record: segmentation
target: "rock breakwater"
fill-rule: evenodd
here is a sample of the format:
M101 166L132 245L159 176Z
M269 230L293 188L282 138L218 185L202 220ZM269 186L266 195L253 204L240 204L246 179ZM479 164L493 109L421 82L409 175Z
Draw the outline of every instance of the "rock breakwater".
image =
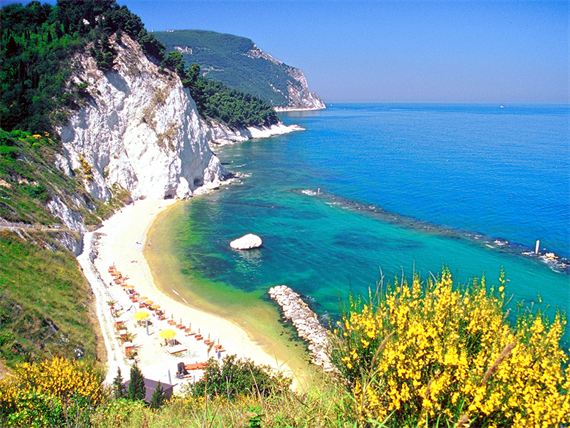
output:
M327 353L327 348L329 343L328 332L319 322L316 315L301 298L300 295L295 292L290 288L284 285L279 285L271 288L268 292L270 296L282 309L284 317L292 322L298 333L298 335L309 343L308 348L311 354L311 359L313 364L321 366L326 372L334 371L334 366L330 360Z

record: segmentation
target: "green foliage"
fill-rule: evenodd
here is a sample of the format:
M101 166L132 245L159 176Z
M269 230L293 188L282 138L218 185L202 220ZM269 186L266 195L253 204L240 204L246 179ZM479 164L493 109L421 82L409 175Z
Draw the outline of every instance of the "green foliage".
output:
M182 56L179 52L171 51L166 56L162 62L161 67L170 69L177 72L181 78L185 78L185 72L184 70L185 66L184 61Z
M284 107L288 105L288 85L292 78L287 72L289 66L282 64L277 64L269 60L252 55L248 56L247 52L254 48L254 43L249 39L233 35L199 30L182 30L170 32L154 32L156 38L166 45L166 52L175 51L175 46L187 47L192 50L181 53L188 67L193 63L199 64L206 76L236 90L253 95L260 98L274 107Z
M117 370L117 376L114 378L113 383L113 394L115 399L117 399L126 398L127 394L127 392L125 388L124 381L121 375L121 371L119 367Z
M74 65L71 60L76 53L83 51L92 42L90 51L102 71L111 70L116 54L109 42L110 37L118 31L126 33L140 44L146 54L162 61L165 47L146 31L141 20L124 6L120 6L113 0L87 0L81 1L59 0L56 7L34 1L25 6L18 4L11 4L0 9L0 53L2 57L0 64L0 122L5 130L19 129L34 132L48 132L54 135L54 125L65 124L69 112L81 106L85 95L74 83L71 77Z
M193 64L186 74L190 77L183 82L188 87L201 115L226 124L233 128L242 128L252 126L268 126L278 123L279 119L273 108L266 102L255 96L232 89L219 82L199 76L200 69L198 65Z
M109 38L106 33L103 33L100 39L94 41L93 45L90 50L90 54L94 57L98 68L103 71L107 71L113 69L114 61L117 55L116 51L112 49L109 42Z
M139 400L144 401L146 393L146 389L144 381L144 376L136 364L131 368L130 375L130 381L128 389L128 397L131 401L135 401Z
M166 397L161 383L159 381L151 397L150 404L149 402L149 407L152 409L159 409L164 405L166 401Z
M5 427L25 427L23 426L42 428L47 428L65 426L65 421L64 406L60 398L43 393L39 393L32 390L29 390L22 393L18 394L18 404L13 408L8 408L4 407L0 419Z
M267 366L261 366L255 365L252 361L237 359L235 355L230 355L223 358L221 365L217 360L212 358L208 361L208 365L204 373L204 377L192 386L192 394L196 396L213 395L223 396L229 399L233 399L240 395L258 395L264 397L286 390L291 386L291 379L287 378L281 373L275 374L271 373L271 368Z
M67 251L50 251L36 246L33 242L43 242L56 248L56 243L47 236L37 233L28 232L30 236L30 242L20 238L15 232L4 231L0 233L0 356L10 366L27 361L40 361L48 357L55 356L77 357L94 359L96 355L95 333L93 325L97 322L94 315L89 310L92 297L89 285L80 272L76 261L72 254Z
M52 225L60 223L60 219L56 219L47 211L45 204L56 195L61 199L66 200L65 195L70 195L74 193L85 193L79 182L67 176L55 167L55 155L54 148L57 144L47 135L31 134L17 130L10 133L0 129L0 216L8 221Z
M29 427L51 427L70 426L81 427L90 425L89 421L90 413L104 399L101 374L93 366L60 358L55 358L32 364L25 363L15 369L15 375L0 380L0 426Z

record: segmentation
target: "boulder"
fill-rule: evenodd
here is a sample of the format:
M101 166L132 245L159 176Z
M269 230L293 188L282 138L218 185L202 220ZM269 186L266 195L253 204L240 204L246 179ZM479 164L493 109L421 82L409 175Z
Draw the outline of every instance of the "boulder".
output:
M245 250L257 248L262 245L262 241L260 237L256 235L252 234L247 234L235 240L230 243L230 247L234 249L241 250Z

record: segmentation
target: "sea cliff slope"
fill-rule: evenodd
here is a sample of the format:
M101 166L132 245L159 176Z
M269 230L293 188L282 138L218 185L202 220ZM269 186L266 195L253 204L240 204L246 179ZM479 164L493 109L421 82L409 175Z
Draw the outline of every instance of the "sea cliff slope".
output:
M325 105L316 93L310 92L306 78L301 70L286 64L260 49L252 40L242 37L209 31L193 30L179 30L181 31L153 32L154 36L166 45L168 51L176 51L182 54L187 66L193 63L199 64L204 76L217 80L233 88L259 97L272 105L276 110L309 109L325 109Z
M91 195L100 200L107 200L112 194L111 187L116 184L131 192L132 199L150 198L154 199L190 197L199 186L216 183L223 179L226 171L208 147L208 128L200 118L194 102L176 74L155 64L144 55L138 43L124 35L119 43L114 35L110 40L117 54L113 70L103 72L97 68L95 60L85 53L76 57L77 71L74 77L78 84L86 84L87 100L83 107L71 115L67 124L59 129L65 153L59 160L59 167L70 175L74 171L87 171L85 183Z

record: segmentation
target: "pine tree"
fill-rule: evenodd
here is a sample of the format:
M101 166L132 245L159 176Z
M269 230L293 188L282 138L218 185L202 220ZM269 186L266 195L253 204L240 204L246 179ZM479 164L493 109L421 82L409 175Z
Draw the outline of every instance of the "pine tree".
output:
M140 400L144 401L146 393L146 389L143 376L140 370L136 364L131 369L130 376L131 374L130 381L128 391L128 398L133 401Z
M156 391L154 391L150 400L149 407L153 409L159 409L163 405L166 400L166 397L162 386L159 380L155 390Z
M115 399L126 398L127 393L121 373L120 368L118 368L117 375L114 379L113 382L113 391L115 398Z

